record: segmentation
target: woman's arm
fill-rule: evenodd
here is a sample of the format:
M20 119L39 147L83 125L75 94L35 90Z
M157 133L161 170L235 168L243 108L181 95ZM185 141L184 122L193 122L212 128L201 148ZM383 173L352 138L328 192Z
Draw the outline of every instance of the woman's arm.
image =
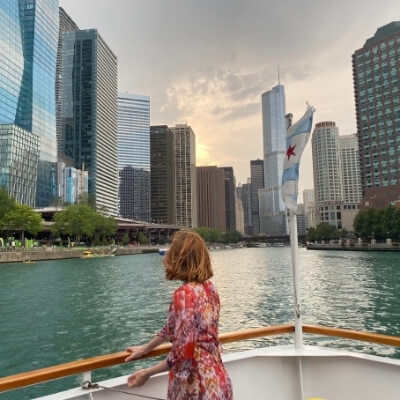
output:
M151 367L144 369L138 371L129 376L127 382L129 387L135 387L143 385L150 377L158 373L160 373L169 370L168 365L166 360L164 360L159 363Z
M130 353L130 354L125 360L125 362L131 361L131 360L139 358L146 354L158 346L166 342L168 340L167 339L160 335L156 335L151 341L144 345L136 346L132 346L127 348L126 351Z

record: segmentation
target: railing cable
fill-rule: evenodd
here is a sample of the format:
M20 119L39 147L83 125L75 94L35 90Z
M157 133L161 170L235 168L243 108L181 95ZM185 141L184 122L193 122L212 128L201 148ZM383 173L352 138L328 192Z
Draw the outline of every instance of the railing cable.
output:
M164 398L162 398L132 393L127 391L122 390L113 388L111 388L97 384L98 383L93 383L89 381L86 381L81 384L81 388L84 389L101 389L110 391L117 392L132 396L154 400L167 400Z

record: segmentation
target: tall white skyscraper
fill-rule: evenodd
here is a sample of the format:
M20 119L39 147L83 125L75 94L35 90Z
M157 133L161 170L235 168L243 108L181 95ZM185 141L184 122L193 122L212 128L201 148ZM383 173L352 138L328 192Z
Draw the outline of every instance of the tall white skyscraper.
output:
M281 183L286 146L286 122L285 118L286 112L284 86L278 85L262 95L263 140L264 146L264 189L259 190L260 224L260 232L269 236L280 236L288 233L285 209L281 194Z
M360 173L359 158L358 143L356 134L350 134L352 135L339 136L340 155L342 176L343 198L344 202L348 203L359 204L362 199L362 195Z
M330 121L316 124L312 138L312 143L315 197L316 223L327 222L335 226L339 229L344 228L352 232L354 218L358 211L361 197L360 175L359 171L357 142L354 135L339 136L339 131L334 122Z
M314 190L312 189L305 189L303 192L303 197L304 211L306 218L305 225L306 223L306 229L308 229L316 226L315 219L315 201Z

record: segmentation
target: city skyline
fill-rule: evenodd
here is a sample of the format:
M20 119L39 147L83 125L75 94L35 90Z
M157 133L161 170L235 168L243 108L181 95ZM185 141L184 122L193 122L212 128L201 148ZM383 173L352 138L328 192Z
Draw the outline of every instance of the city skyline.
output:
M262 157L261 94L277 83L277 64L281 65L281 81L286 87L287 111L294 113L294 120L299 118L307 100L317 108L315 121L335 120L342 134L356 133L351 64L351 56L355 48L362 48L366 38L373 36L377 28L397 19L400 14L400 6L388 1L378 5L372 1L348 3L345 10L336 4L294 3L290 5L255 1L243 3L221 2L189 2L179 5L173 1L166 3L156 1L131 3L125 0L118 1L120 6L114 9L114 18L109 18L109 2L87 0L84 6L76 0L60 0L61 4L82 29L96 26L119 57L119 90L147 94L153 99L152 124L174 124L187 122L196 130L198 144L197 165L233 165L238 182L244 183L250 174L248 160ZM300 191L313 186L311 148L309 144L305 151L300 172ZM192 18L193 15L207 16L207 24L199 23L203 18ZM319 20L318 36L314 32L314 20ZM146 24L153 27L143 35ZM306 15L310 23L308 27L303 22ZM285 18L290 24L282 24ZM223 145L229 139L230 146ZM354 30L354 20L358 26Z

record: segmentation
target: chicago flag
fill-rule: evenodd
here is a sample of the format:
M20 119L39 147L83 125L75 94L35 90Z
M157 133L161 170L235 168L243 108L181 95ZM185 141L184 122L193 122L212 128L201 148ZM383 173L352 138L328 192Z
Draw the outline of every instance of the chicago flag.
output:
M287 130L286 143L286 153L283 167L282 184L282 196L286 206L290 210L297 211L298 182L299 176L299 164L302 153L308 141L312 128L313 114L315 111L314 107L308 105L306 112L301 119L294 124Z

